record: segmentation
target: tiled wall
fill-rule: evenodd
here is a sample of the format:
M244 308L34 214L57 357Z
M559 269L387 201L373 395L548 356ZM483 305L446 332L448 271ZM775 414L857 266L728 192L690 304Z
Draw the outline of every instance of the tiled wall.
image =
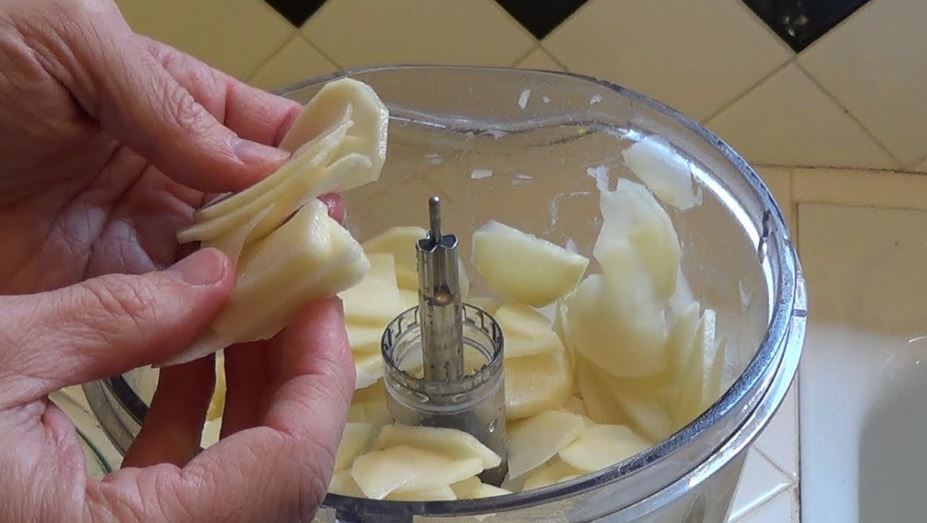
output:
M927 25L927 1L916 0L536 0L116 0L133 27L187 51L220 68L263 88L279 88L305 77L366 64L393 63L491 64L574 71L602 77L651 95L704 122L757 165L853 167L927 172L927 40L922 29Z

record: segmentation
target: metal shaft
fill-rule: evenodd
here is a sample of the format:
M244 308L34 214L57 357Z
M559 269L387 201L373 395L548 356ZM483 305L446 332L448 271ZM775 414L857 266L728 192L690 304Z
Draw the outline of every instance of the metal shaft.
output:
M419 310L422 341L424 379L436 381L456 381L464 375L462 309L458 276L458 243L455 235L444 235L441 230L441 218L440 199L433 195L429 200L429 216L430 230L427 238L420 240L417 245L417 257L419 281Z

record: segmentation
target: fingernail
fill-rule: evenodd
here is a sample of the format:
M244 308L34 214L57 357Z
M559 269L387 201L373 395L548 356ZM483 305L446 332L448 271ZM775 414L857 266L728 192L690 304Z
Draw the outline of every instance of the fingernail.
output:
M277 164L282 162L289 158L289 153L283 150L243 139L236 139L234 146L235 153L242 162L249 165L256 165Z
M215 284L223 278L227 268L227 258L219 251L215 249L204 249L194 253L174 264L168 271L179 275L182 281L193 286L207 286Z

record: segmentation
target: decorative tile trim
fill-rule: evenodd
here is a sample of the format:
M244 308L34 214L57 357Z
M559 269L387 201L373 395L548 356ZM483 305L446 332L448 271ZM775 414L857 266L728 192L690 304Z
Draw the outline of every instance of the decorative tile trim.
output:
M742 0L753 11L796 52L801 51L869 1L870 0Z
M309 19L325 2L325 0L265 0L265 2L290 22L295 27L299 27Z
M496 0L507 12L538 39L542 39L571 15L584 4L587 0Z

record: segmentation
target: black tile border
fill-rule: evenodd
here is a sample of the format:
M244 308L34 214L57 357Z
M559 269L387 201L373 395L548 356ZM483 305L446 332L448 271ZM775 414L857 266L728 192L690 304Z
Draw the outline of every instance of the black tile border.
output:
M298 28L310 18L325 2L325 0L263 0L270 6L290 22L294 26Z
M796 52L800 52L869 1L870 0L741 0L754 12L787 44Z
M557 27L578 9L588 0L496 0L506 11L539 40L543 38Z

